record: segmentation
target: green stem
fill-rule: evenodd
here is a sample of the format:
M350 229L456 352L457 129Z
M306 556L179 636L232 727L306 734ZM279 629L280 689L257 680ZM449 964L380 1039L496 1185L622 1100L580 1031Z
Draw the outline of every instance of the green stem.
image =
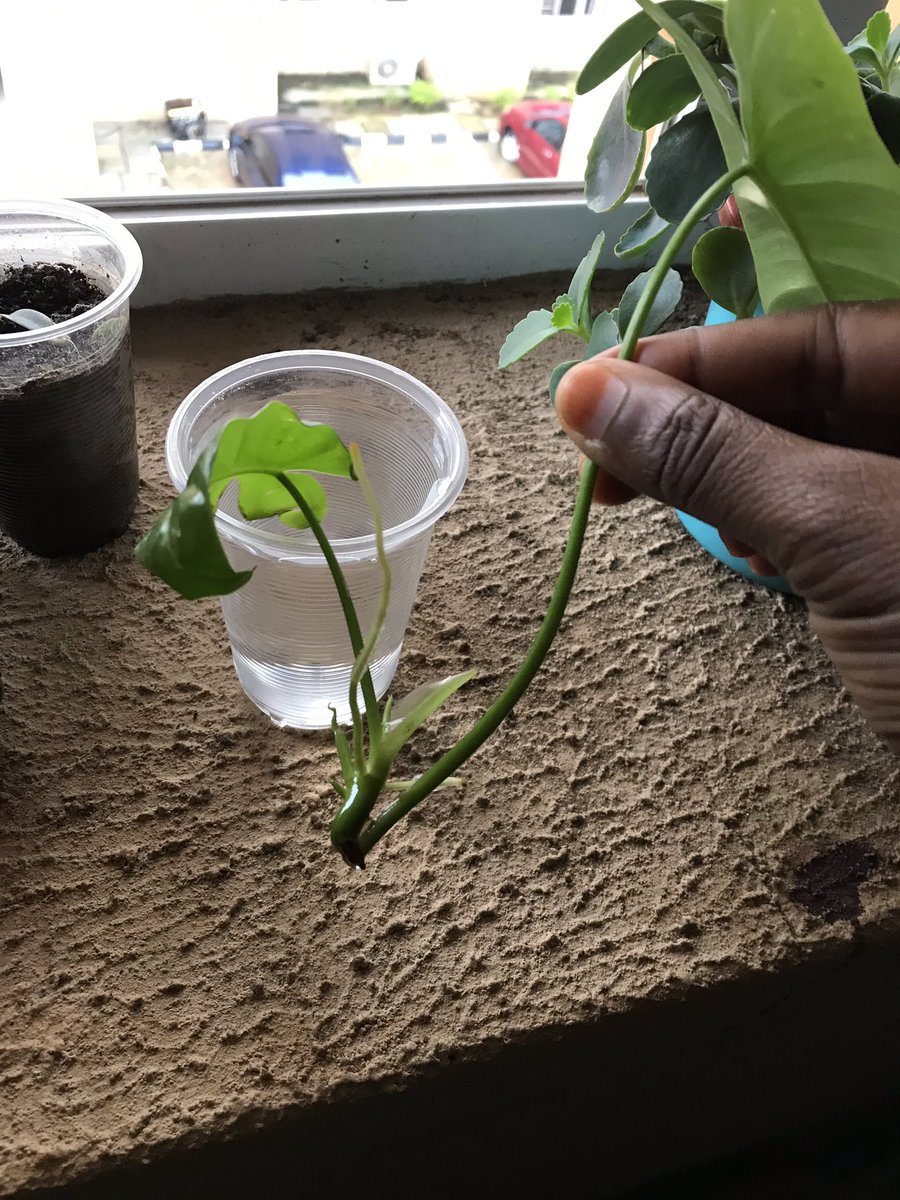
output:
M358 619L345 577L324 530L306 500L284 472L276 472L275 477L291 496L303 514L324 556L336 588L354 654L358 656L363 646L363 640ZM370 673L366 671L361 684L370 730L373 726L373 714L377 726L380 730L380 714ZM360 723L355 691L351 692L351 708L353 716L354 728Z
M385 623L391 594L391 574L389 562L385 553L383 537L384 533L383 521L376 496L366 473L358 446L354 443L350 445L351 462L372 517L377 559L382 573L382 588L377 612L368 634L358 654L351 673L350 688L353 695L367 669L369 662ZM377 751L381 733L381 719L379 713L377 725L369 719L370 754Z
M749 173L750 165L745 163L722 176L698 199L676 228L663 250L651 273L646 286L636 306L629 323L619 353L619 358L627 361L631 360L662 281L688 238L696 226L715 204L717 199L729 190L736 181Z
M359 838L360 848L364 856L390 828L458 769L496 730L524 693L539 669L553 641L562 620L575 578L589 515L597 467L589 462L582 476L560 573L543 622L522 664L506 688L481 718L461 740L420 776L362 832Z
M539 670L560 626L576 575L587 524L598 467L589 461L583 473L577 496L561 569L544 620L521 666L505 689L472 729L362 831L357 840L361 860L391 827L463 765L495 731L520 699ZM665 276L688 237L719 196L750 170L747 164L723 176L701 196L675 230L652 271L630 321L619 354L620 359L630 360Z

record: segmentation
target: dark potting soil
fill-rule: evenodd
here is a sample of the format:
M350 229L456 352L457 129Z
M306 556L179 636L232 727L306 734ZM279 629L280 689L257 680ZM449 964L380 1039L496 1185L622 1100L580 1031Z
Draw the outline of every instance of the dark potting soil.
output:
M137 497L138 471L130 338L127 318L114 317L97 344L89 331L56 345L44 341L29 347L5 347L0 336L0 528L24 548L43 557L71 555L90 551L126 531ZM30 276L25 267L13 270L20 287L23 279L39 278L50 291L15 291L8 275L0 283L0 294L9 308L32 307L63 319L95 306L105 294L78 270L41 263ZM33 370L23 356L27 353L33 357Z
M76 267L62 264L39 263L21 265L10 270L0 280L0 316L22 309L32 309L44 314L57 323L82 314L94 307L108 294ZM12 332L11 323L4 323L9 328L3 328L0 332Z

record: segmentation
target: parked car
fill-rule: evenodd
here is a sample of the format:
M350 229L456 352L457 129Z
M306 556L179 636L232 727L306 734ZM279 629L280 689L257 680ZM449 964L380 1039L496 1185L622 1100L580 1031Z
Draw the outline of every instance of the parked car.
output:
M230 133L229 152L231 173L238 184L248 187L288 187L312 189L349 186L359 181L348 160L340 136L320 123L283 115L246 120L235 125Z
M521 100L502 113L499 123L500 140L499 145L500 154L506 162L517 165L525 175L532 177L555 177L559 171L560 153L566 133L572 104L566 101Z

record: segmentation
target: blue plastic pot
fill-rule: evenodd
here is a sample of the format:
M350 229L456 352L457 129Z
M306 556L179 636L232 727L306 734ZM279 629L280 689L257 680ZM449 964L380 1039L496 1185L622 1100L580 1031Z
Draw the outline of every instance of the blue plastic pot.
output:
M746 560L731 555L725 546L715 528L683 512L676 510L678 516L685 528L704 549L719 561L753 582L779 591L791 593L792 589L786 580L779 576L761 576L752 571ZM732 313L712 302L705 322L706 326L733 322L736 318ZM756 315L762 315L763 309L759 308Z

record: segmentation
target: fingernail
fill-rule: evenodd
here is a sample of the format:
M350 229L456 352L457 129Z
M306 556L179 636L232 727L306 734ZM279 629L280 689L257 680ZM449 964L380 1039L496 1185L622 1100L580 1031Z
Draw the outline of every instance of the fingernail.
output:
M589 456L592 448L600 444L606 431L626 397L628 389L621 376L593 362L588 369L573 369L561 382L557 395L557 408L559 419L572 440Z

